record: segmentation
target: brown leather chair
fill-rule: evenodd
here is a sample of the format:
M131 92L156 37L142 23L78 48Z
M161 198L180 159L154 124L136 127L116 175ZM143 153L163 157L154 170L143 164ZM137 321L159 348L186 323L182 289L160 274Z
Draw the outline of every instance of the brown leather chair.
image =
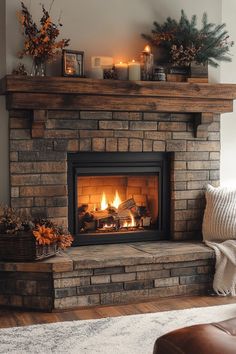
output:
M222 322L215 323L196 325L189 327L182 328L166 334L157 339L154 346L153 354L236 354L236 317Z

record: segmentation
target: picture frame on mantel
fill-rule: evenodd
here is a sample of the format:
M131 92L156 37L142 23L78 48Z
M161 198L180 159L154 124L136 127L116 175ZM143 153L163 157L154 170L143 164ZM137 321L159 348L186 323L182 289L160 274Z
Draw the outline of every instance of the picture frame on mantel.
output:
M62 76L67 77L84 77L84 53L83 51L69 50L63 50L62 53Z

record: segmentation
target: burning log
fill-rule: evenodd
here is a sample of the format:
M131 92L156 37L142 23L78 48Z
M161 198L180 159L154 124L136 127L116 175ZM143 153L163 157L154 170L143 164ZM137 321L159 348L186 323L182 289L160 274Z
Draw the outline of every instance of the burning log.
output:
M97 225L96 220L91 220L93 221L84 221L84 226L83 228L85 232L92 231L96 231Z
M88 208L88 204L82 204L82 205L78 207L78 213L79 217L81 215L83 215L87 212Z
M107 209L105 210L93 211L92 214L93 215L95 219L99 220L108 218L110 215L109 211Z
M126 209L124 210L120 210L118 209L117 211L116 218L121 220L125 220L130 219L130 210Z
M120 204L118 208L118 212L125 210L130 210L135 207L136 207L136 203L134 199L133 198L129 198L131 199L128 199Z

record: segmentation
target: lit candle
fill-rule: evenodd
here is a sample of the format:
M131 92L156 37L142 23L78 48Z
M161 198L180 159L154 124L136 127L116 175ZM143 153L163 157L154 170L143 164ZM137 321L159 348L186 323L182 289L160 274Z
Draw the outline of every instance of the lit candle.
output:
M141 67L140 63L136 62L135 60L131 60L133 61L128 63L129 80L134 80L136 81L141 79Z
M116 63L115 67L117 75L118 80L127 80L128 78L128 64L126 63L121 62L117 64Z
M151 52L151 47L148 45L146 45L143 51L141 56L142 70L142 80L152 80L153 76L154 58L153 54Z

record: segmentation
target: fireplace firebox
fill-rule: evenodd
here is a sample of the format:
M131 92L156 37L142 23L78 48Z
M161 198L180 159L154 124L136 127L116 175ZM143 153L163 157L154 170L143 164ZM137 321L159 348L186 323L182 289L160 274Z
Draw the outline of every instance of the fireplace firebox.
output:
M116 153L82 152L68 155L68 182L69 204L68 211L69 229L74 235L74 246L81 245L128 242L159 240L168 239L169 235L169 171L170 155L166 153Z

